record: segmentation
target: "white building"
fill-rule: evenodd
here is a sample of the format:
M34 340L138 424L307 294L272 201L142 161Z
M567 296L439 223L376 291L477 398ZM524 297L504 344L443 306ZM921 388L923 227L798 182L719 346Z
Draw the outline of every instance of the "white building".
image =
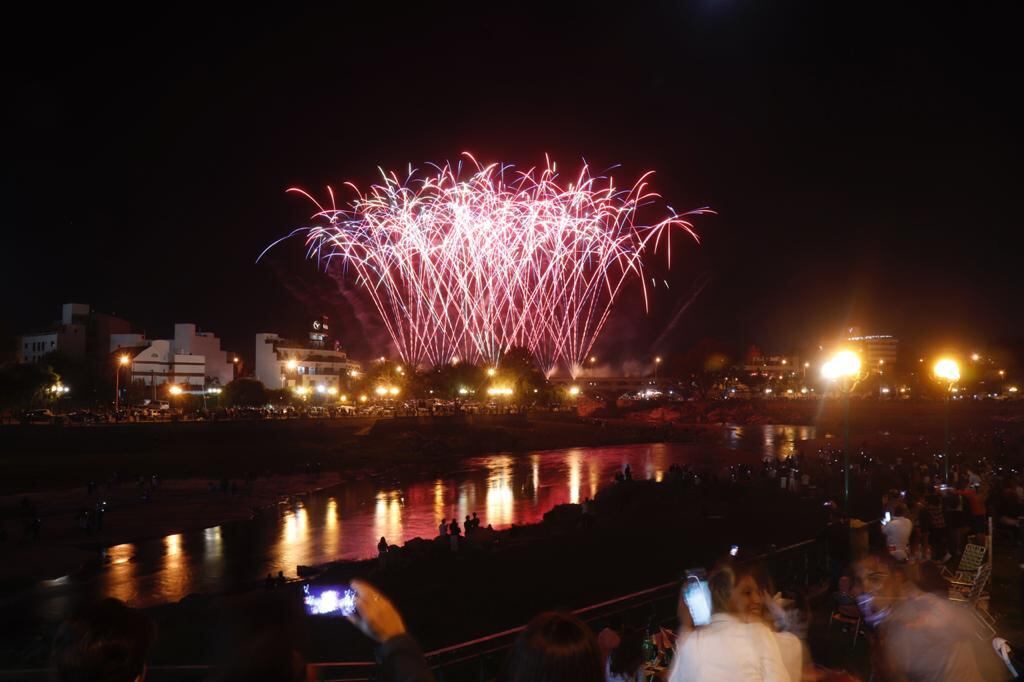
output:
M64 303L60 320L53 322L49 329L34 333L23 334L17 338L16 358L19 363L36 363L48 354L56 352L66 356L81 359L87 356L97 359L103 359L107 351L108 341L111 335L129 331L129 323L114 316L93 312L89 304L75 303Z
M132 359L132 382L141 381L145 386L160 385L168 382L187 386L204 387L206 383L206 362L204 357L200 355L182 354L172 353L172 340L154 340Z
M220 346L220 339L210 332L197 332L196 325L188 323L174 324L174 339L142 341L143 348L134 353L132 361L132 381L142 381L147 386L169 382L201 387L210 384L226 385L234 378L234 366ZM129 334L111 339L111 349L138 347L140 340ZM123 343L115 348L115 343Z
M309 344L286 340L273 333L261 333L256 335L255 348L255 377L269 389L304 387L315 391L320 385L325 390L333 387L340 391L346 387L350 379L360 370L359 364L349 360L347 354L341 350L316 347L316 338Z
M882 373L894 366L898 358L899 339L893 336L885 334L861 334L857 327L851 327L848 331L847 342L853 346L860 354L865 367L871 371Z

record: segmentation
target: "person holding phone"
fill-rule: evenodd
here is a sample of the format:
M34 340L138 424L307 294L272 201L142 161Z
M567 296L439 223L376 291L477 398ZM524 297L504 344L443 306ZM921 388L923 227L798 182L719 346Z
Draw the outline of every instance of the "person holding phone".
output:
M709 624L693 628L688 609L681 609L683 624L676 646L678 652L669 675L669 682L699 682L712 681L789 682L790 676L783 662L779 648L774 636L758 615L760 609L761 591L751 569L737 565L730 561L718 565L708 577L707 584L711 597L711 615Z
M354 611L345 617L362 632L378 643L377 658L381 668L381 679L391 682L432 682L434 678L416 641L407 633L402 617L390 601L370 584L360 580L352 580L351 587L354 592Z

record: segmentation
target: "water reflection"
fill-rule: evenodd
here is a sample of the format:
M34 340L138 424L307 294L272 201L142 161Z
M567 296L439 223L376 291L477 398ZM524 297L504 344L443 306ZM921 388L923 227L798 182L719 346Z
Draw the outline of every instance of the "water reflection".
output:
M759 451L765 460L781 461L799 453L799 442L816 438L816 428L811 426L771 425L762 426L727 426L724 435L724 443L729 449Z
M512 458L508 456L496 456L488 459L486 463L488 470L485 517L489 523L497 527L506 526L512 524L514 520L514 493L512 487Z
M538 522L553 506L597 495L629 463L634 477L661 480L672 463L726 462L704 446L664 444L536 452L524 456L496 455L465 460L459 470L440 478L427 476L376 483L364 479L285 504L253 521L214 526L195 533L175 534L150 542L120 545L107 549L107 564L97 573L39 585L31 603L35 609L60 617L73 600L111 595L141 606L178 600L192 592L217 592L257 585L268 572L295 576L297 566L373 556L380 536L397 545L415 537L434 538L439 520L456 516L462 525L465 516L477 512L482 524L498 528ZM801 440L815 437L814 427L751 426L725 429L722 443L755 459L760 455L778 458L797 452Z

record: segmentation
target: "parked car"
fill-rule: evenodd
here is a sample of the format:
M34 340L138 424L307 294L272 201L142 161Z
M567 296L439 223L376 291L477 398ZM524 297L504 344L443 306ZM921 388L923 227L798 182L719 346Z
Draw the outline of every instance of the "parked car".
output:
M78 424L90 424L99 422L100 418L95 414L87 410L78 410L67 414L67 418L70 422Z
M23 413L22 420L27 423L52 423L55 418L51 410L45 408L41 409L27 410Z

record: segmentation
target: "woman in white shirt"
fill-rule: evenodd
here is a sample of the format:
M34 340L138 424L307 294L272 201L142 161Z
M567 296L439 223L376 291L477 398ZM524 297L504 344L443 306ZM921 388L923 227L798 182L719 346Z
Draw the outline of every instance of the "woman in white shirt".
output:
M713 570L707 580L712 596L712 615L710 624L680 634L676 655L668 682L792 682L785 666L774 634L760 618L761 591L750 569L725 563Z

